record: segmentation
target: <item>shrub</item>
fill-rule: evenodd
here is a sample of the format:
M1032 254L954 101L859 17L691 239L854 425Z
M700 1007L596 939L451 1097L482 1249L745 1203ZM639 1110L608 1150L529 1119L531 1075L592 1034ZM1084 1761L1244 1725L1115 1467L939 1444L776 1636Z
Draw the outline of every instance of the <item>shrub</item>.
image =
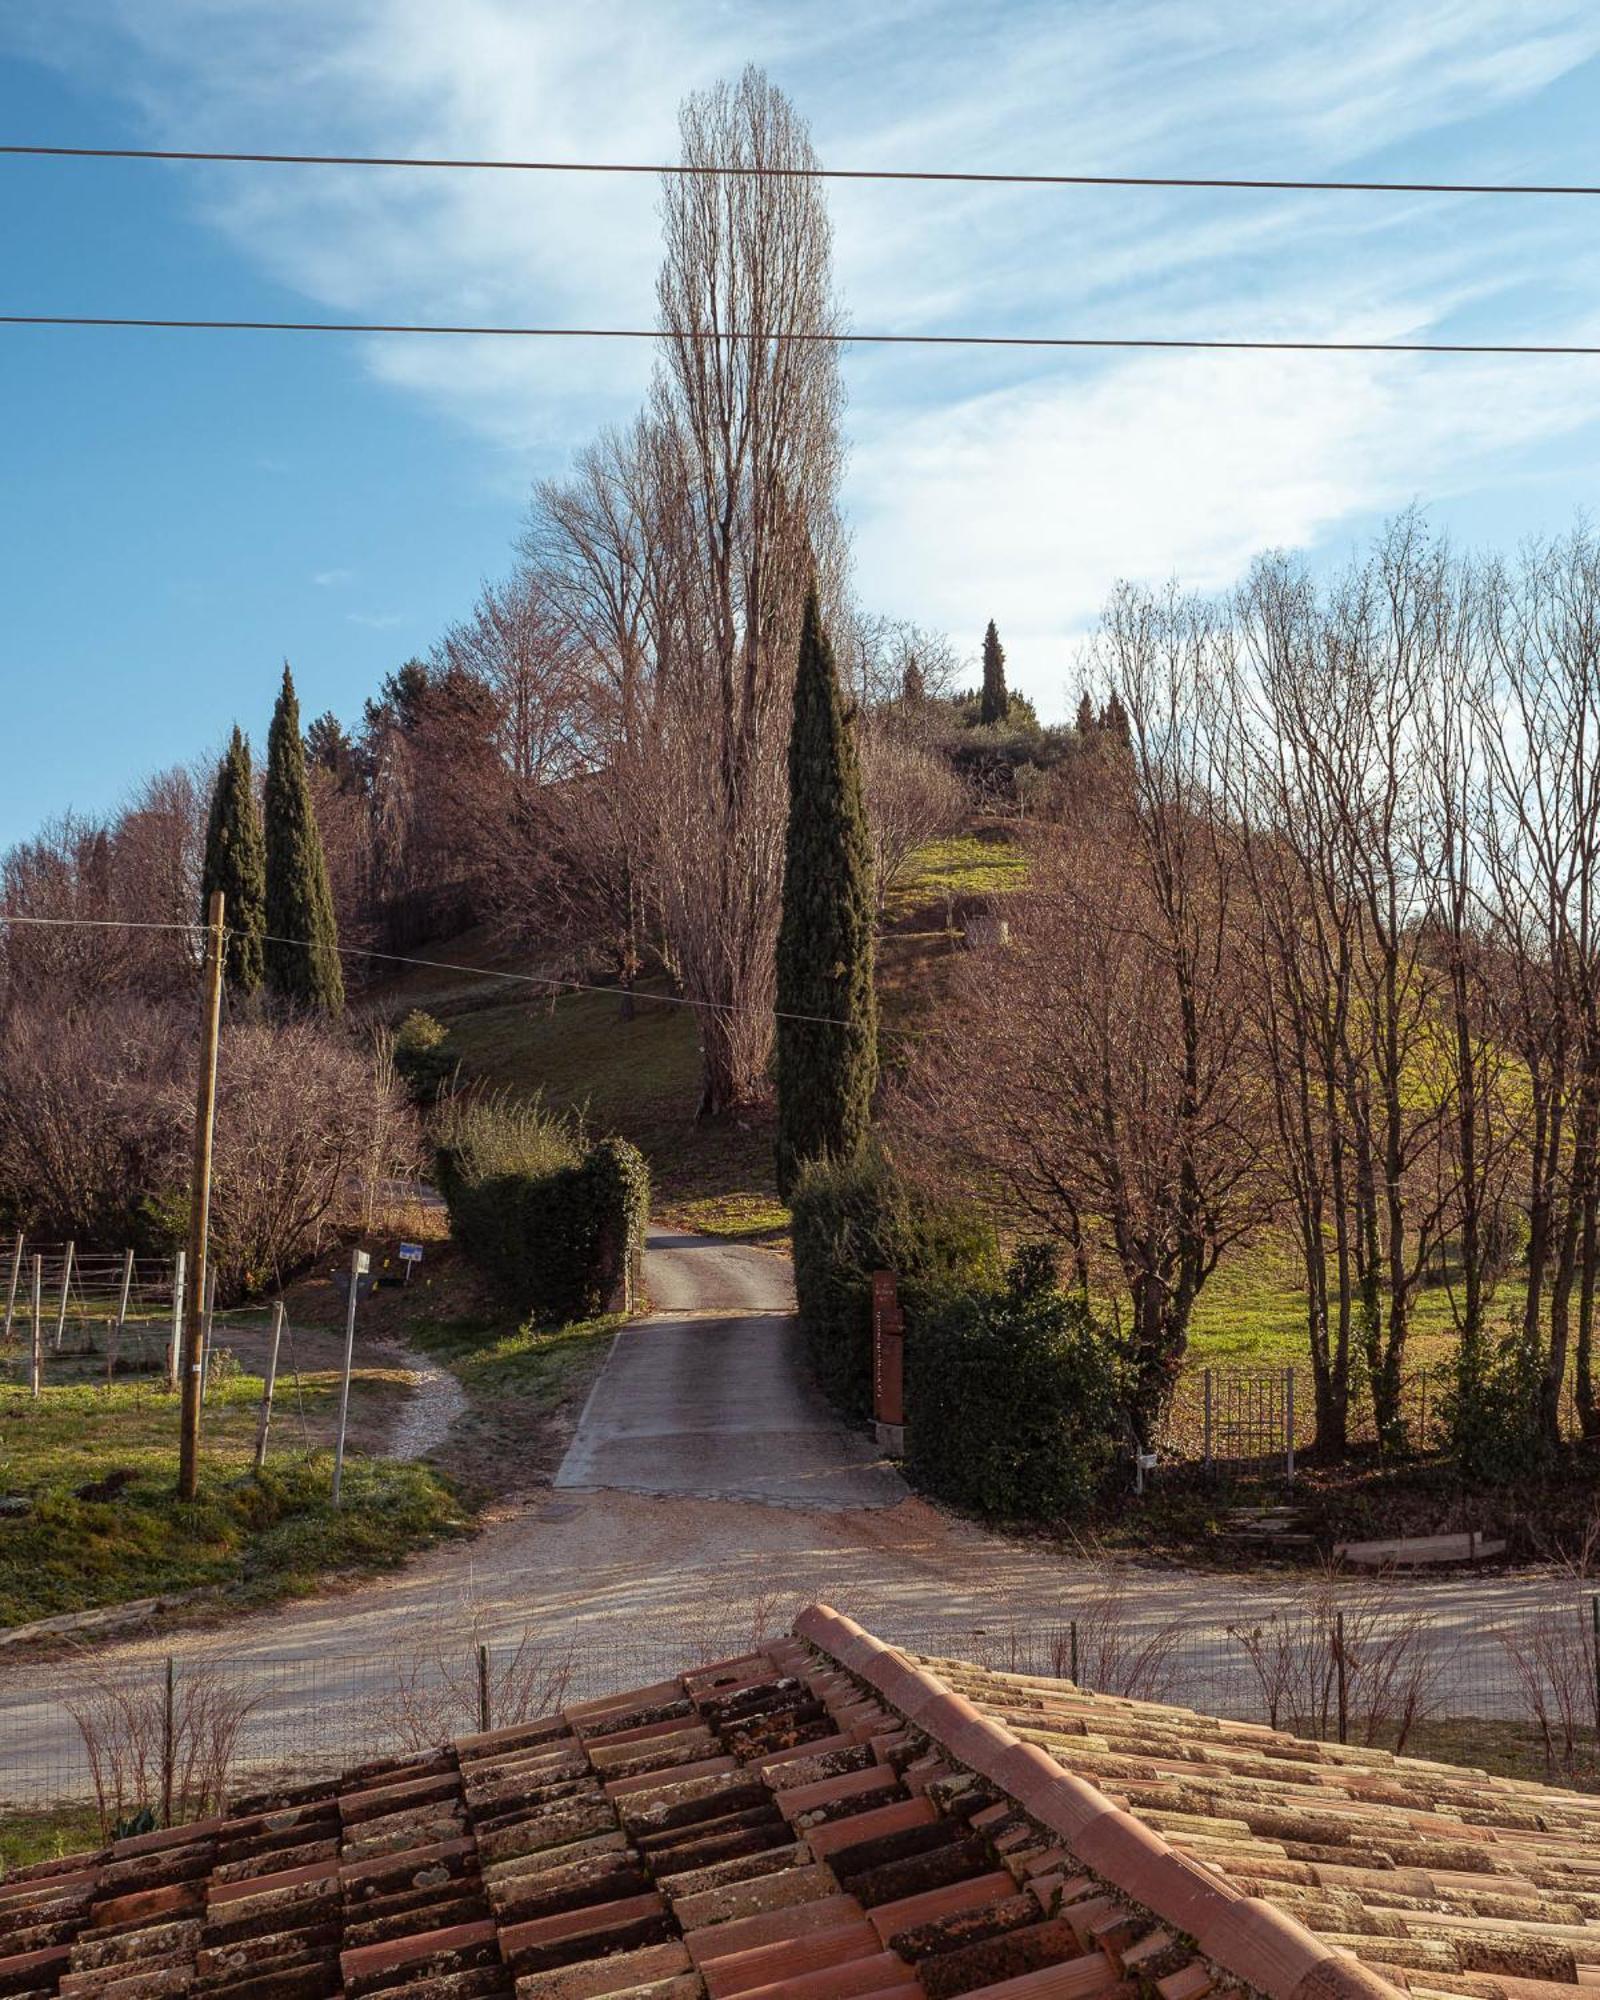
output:
M414 1010L406 1015L393 1037L392 1058L396 1070L414 1102L420 1106L430 1106L436 1103L450 1082L457 1068L457 1059L448 1046L448 1031L443 1023L425 1012Z
M929 1203L906 1185L879 1151L870 1151L854 1164L812 1163L802 1173L791 1199L793 1253L800 1328L813 1371L827 1396L849 1415L868 1417L872 1410L871 1275L876 1270L893 1270L903 1285L950 1283L993 1272L996 1254L992 1229L966 1210Z
M1493 1347L1485 1338L1461 1342L1453 1359L1441 1414L1447 1446L1465 1480L1498 1485L1545 1469L1548 1455L1539 1420L1540 1361L1517 1334L1510 1334Z
M1102 1484L1126 1431L1126 1373L1116 1343L1082 1299L1057 1287L1048 1260L1018 1254L1003 1284L925 1292L911 1304L906 1342L909 1475L921 1489L970 1512L1005 1520L1060 1521L1082 1511Z
M547 1112L538 1100L518 1102L504 1097L452 1100L437 1133L439 1177L456 1239L522 1309L543 1323L587 1318L607 1308L633 1253L643 1240L649 1209L649 1170L636 1148L614 1137L589 1145L575 1120Z

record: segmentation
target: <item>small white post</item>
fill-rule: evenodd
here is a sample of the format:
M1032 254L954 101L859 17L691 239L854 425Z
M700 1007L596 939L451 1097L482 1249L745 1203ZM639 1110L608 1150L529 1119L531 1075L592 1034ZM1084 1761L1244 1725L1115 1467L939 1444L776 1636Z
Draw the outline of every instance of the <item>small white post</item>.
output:
M62 1348L69 1298L69 1288L74 1265L75 1243L70 1239L66 1246L63 1265L58 1313L53 1347L58 1351Z
M255 1447L254 1462L255 1470L259 1472L265 1461L280 1343L285 1317L284 1301L278 1300L275 1309Z
M24 1236L23 1231L18 1231L15 1240L11 1265L4 1323L4 1345L9 1346L13 1330L16 1299L23 1262Z
M353 1346L359 1279L371 1268L368 1254L358 1248L352 1251L346 1321L346 1337L331 1496L334 1507L340 1507L349 1397L353 1358Z
M125 1254L118 1306L109 1341L107 1363L107 1383L109 1388L114 1377L115 1367L127 1316L134 1273L134 1252L130 1247Z
M32 1399L40 1399L42 1389L43 1351L42 1256L35 1254L32 1265L31 1364L30 1388Z
M181 1247L175 1252L173 1271L173 1289L171 1331L167 1376L168 1391L176 1392L179 1384L179 1364L183 1325L183 1308L186 1253Z

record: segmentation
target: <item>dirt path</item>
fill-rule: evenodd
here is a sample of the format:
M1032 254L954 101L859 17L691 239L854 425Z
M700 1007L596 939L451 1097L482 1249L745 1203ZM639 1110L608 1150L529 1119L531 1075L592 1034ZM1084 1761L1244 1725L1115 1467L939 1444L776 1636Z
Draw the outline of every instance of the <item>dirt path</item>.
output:
M378 1350L389 1364L405 1371L408 1377L408 1393L396 1416L383 1452L389 1457L408 1462L425 1458L445 1444L457 1419L468 1410L468 1398L455 1375L398 1341L388 1341Z
M565 1485L492 1513L475 1539L429 1550L399 1573L233 1620L220 1633L183 1633L97 1652L92 1670L123 1679L149 1673L163 1654L218 1661L262 1693L245 1735L252 1759L274 1763L313 1752L350 1761L371 1751L403 1661L470 1684L477 1643L489 1641L499 1662L565 1661L560 1691L641 1684L692 1659L732 1651L812 1597L826 1597L901 1644L1062 1672L1051 1645L1077 1619L1086 1651L1109 1622L1121 1636L1166 1634L1174 1697L1231 1714L1260 1712L1244 1650L1227 1627L1266 1621L1294 1600L1296 1580L1125 1566L1114 1572L1050 1546L1003 1540L911 1497L865 1506L785 1504L664 1491L634 1492ZM1453 1576L1404 1586L1397 1604L1425 1616L1442 1675L1442 1713L1518 1714L1521 1704L1496 1624L1575 1601L1570 1578ZM653 1296L670 1307L655 1327L629 1330L624 1343L664 1337L685 1355L678 1373L726 1356L730 1339L695 1352L684 1328L770 1321L786 1298L787 1268L770 1252L689 1241L658 1244L647 1272ZM78 1668L0 1668L0 1796L60 1796L82 1786L82 1750L62 1701ZM438 1437L448 1391L424 1385L410 1438ZM719 1291L710 1322L672 1315L709 1287Z

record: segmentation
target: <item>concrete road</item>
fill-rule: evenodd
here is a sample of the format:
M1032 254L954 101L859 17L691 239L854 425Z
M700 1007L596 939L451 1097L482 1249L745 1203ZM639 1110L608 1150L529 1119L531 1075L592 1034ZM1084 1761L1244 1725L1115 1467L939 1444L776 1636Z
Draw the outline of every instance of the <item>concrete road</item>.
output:
M620 1332L555 1479L557 1487L747 1501L815 1509L894 1507L907 1498L907 1488L864 1432L843 1426L809 1381L800 1349L789 1264L771 1251L706 1238L654 1232L648 1242L644 1280L656 1311Z

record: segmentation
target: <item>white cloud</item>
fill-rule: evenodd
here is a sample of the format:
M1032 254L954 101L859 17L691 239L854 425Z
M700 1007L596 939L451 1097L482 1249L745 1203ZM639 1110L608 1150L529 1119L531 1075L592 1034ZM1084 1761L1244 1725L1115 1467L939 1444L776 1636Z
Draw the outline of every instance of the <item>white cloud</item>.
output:
M884 0L864 11L779 0L594 0L574 9L489 0L58 0L28 27L31 50L134 100L153 138L171 143L574 159L671 157L681 95L757 59L795 96L831 163L1075 171L1332 174L1426 138L1430 163L1471 160L1469 178L1522 177L1538 167L1539 122L1500 114L1600 52L1600 13L1576 0L1311 0L1272 9L1223 0L1015 0L984 10L950 0ZM1456 491L1492 458L1585 420L1579 375L1440 364L1200 356L1072 365L897 351L852 355L853 503L864 595L961 630L1006 606L1018 668L1028 633L1054 661L1120 572L1220 582L1262 543L1307 543L1394 501ZM857 327L1208 333L1423 329L1516 295L1518 312L1554 314L1548 272L1562 269L1568 314L1600 308L1572 246L1572 215L1412 201L836 185L831 191L841 286ZM635 325L654 317L655 189L649 178L238 169L196 172L193 200L240 254L323 309L369 316ZM509 496L642 394L650 351L621 343L371 340L354 351L376 380L446 416L484 446L484 477Z
M345 568L329 568L314 573L311 580L314 586L321 588L336 588L349 583L353 578L353 572Z

